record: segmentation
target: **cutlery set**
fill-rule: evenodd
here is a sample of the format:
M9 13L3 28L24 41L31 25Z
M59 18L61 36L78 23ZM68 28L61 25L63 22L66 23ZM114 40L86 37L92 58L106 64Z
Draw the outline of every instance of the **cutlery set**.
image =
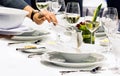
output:
M101 68L103 67L98 66L90 70L73 70L69 71L71 70L65 71L59 71L61 74L62 75L69 73L76 72L89 72L94 74L98 73L103 70L105 70Z
M35 41L26 41L22 42L24 41L18 42L12 42L8 43L8 47L10 45L17 44L26 43L30 43L37 44L41 42L43 40L37 40Z
M23 51L31 49L46 49L46 47L30 47L26 48L16 48L16 50L20 50Z

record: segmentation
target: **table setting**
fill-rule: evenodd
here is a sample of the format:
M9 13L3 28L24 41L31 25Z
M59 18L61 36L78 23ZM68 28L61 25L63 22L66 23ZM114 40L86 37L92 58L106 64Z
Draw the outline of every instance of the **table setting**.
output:
M24 16L23 22L20 24L14 27L9 27L6 29L1 28L6 26L0 26L0 34L5 35L12 35L12 37L8 38L0 38L0 52L1 50L0 57L1 61L0 62L1 63L0 68L1 66L0 71L4 71L0 75L9 76L7 75L18 76L24 75L35 76L43 75L48 76L46 75L55 76L70 76L75 75L75 76L79 75L84 76L88 75L89 76L101 76L111 75L118 76L120 75L119 70L119 64L118 66L119 61L118 56L119 58L119 49L117 44L115 43L119 44L119 34L117 34L115 30L119 28L118 27L115 23L116 27L111 29L113 33L111 35L111 31L109 31L105 23L106 16L103 16L103 21L99 20L97 15L101 8L102 4L98 6L95 10L96 12L92 16L93 20L88 20L87 16L90 14L87 14L86 15L85 17L81 17L80 14L79 6L77 2L71 2L67 4L67 9L64 13L60 14L57 14L58 10L54 10L56 14L56 16L58 20L58 25L54 26L54 24L52 23L48 23L47 21L43 22L40 26L34 22L30 19ZM15 15L15 13L6 13L4 14L11 15ZM84 40L84 36L88 38L87 42L85 41ZM87 35L82 33L87 30L88 31ZM88 11L86 12L89 13L89 10L85 10ZM8 9L8 11L10 10L12 9ZM47 6L48 7L51 5ZM51 12L50 8L49 9ZM111 41L111 46L110 44ZM115 50L117 51L112 51ZM60 6L61 7L61 3Z

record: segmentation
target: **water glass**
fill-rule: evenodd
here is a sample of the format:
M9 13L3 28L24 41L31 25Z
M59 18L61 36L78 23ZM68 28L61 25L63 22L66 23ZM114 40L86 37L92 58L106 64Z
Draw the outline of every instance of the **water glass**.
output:
M112 46L111 41L111 37L115 37L113 35L117 32L118 28L118 13L116 8L112 7L108 7L103 10L102 20L102 24L105 29L105 32L109 40L108 50L106 51L112 51L112 47L111 49Z

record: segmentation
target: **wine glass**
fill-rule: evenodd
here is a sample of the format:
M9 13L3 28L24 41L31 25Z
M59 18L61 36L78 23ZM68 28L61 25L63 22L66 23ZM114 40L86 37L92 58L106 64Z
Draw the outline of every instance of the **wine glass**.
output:
M92 36L95 31L101 26L100 13L99 11L98 14L96 16L96 20L94 22L93 18L94 19L95 10L97 9L93 8L87 8L85 14L85 19L84 17L85 21L85 25L87 29L91 32L91 36L90 34L91 38L91 45L92 43Z
M69 2L67 3L66 12L66 18L65 16L68 26L75 26L79 20L80 18L80 7L78 2Z
M64 26L64 28L65 26L67 30L63 33L67 36L69 36L70 40L69 38L69 42L71 42L71 44L67 43L69 44L69 47L72 43L73 42L74 43L78 41L74 41L77 40L77 36L78 32L77 33L75 26L76 28L76 25L78 22L80 18L80 7L78 2L68 2L66 7L65 14L65 19L64 19L66 23ZM75 44L70 47L73 47L78 50L79 46L78 44L78 47L76 47L77 43L75 46ZM78 43L79 43L80 42L78 42Z
M112 50L111 46L112 48L111 43L111 37L113 37L113 36L116 32L116 31L118 28L118 13L116 8L112 7L108 7L103 10L102 20L102 24L105 30L107 36L109 40L108 50L106 51L111 51Z
M48 9L49 5L49 0L45 0L43 1L39 0L35 0L36 4L36 7L40 10L44 9Z
M56 15L57 13L60 9L62 5L63 1L64 0L52 0L52 10Z
M106 34L109 40L109 45L108 46L107 53L109 50L109 53L111 53L115 56L116 64L120 63L120 61L118 57L119 52L120 53L118 49L119 49L119 47L117 43L119 43L120 41L116 36L116 32L118 31L118 24L119 26L118 17L118 13L116 8L114 7L108 7L104 9L103 12L102 19L102 23L105 29ZM113 69L112 70L120 73L120 68L119 70L120 66L117 65L109 69Z
M58 10L59 14L65 14L65 9L66 5L65 7L65 1L64 0L60 0L59 2L61 5L61 7L59 11Z

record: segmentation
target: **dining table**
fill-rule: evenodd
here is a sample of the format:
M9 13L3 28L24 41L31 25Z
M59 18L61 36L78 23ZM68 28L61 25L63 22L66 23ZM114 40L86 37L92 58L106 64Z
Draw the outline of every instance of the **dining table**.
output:
M0 76L74 76L104 76L108 75L113 76L120 76L120 74L113 73L115 72L111 70L106 69L109 67L107 66L112 67L115 63L115 59L113 54L111 53L106 53L102 54L106 57L106 61L102 64L103 68L103 70L101 70L96 73L92 73L89 71L85 71L78 72L78 70L82 70L82 68L75 68L59 66L54 64L50 62L46 62L42 61L41 57L41 53L40 55L35 55L32 53L28 53L23 51L19 51L15 49L18 48L20 48L26 46L31 46L45 47L49 45L51 48L59 51L59 50L63 48L59 47L58 46L55 40L56 40L56 35L55 31L51 31L51 29L55 28L57 26L53 26L52 23L48 23L46 20L43 24L39 25L38 25L30 19L26 17L22 25L25 25L27 27L34 28L35 30L39 30L43 32L50 32L50 35L48 35L42 38L41 37L36 39L36 38L31 41L15 39L15 38L12 39L0 38ZM84 44L86 43L82 43L80 47L82 50L86 50L88 52L93 51L97 51L101 52L105 50L104 47L105 46L100 46L100 40L104 38L103 37L99 38L100 37L96 38L96 43L90 47L91 46ZM62 15L58 15L57 18L58 18L58 22L62 24L65 23L61 20L63 20L64 16ZM41 39L44 41L37 44L30 43L37 40L38 40ZM64 73L60 73L63 71L75 71L77 72ZM9 43L13 43L16 42L22 42L20 43L8 45ZM69 51L71 51L69 47L64 50L69 49ZM89 68L85 68L84 70L88 69ZM33 55L31 58L30 56L33 54ZM59 26L61 24L58 24L58 25ZM62 30L63 29L59 30L62 31ZM60 19L61 17L62 19ZM59 31L58 29L57 31ZM55 45L57 46L54 46ZM52 47L53 46L55 47ZM96 50L93 50L94 49Z

